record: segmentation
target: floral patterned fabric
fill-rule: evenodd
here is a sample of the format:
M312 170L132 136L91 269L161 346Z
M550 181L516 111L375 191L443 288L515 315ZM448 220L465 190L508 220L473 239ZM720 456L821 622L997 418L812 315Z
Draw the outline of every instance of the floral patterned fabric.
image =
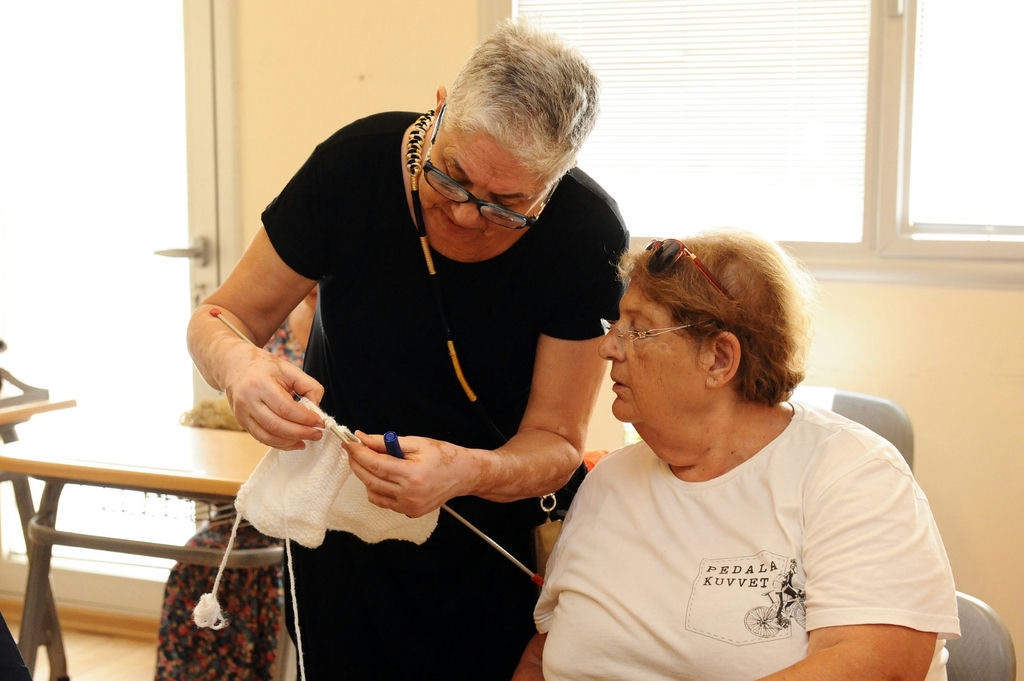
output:
M192 612L202 594L211 591L217 570L213 567L178 563L172 568L165 589L159 633L155 681L271 681L281 627L284 602L283 587L283 566L224 570L220 587L221 606L228 618L228 626L219 630L198 628L192 620ZM222 507L211 512L213 519L187 542L188 546L226 549L234 517L234 508ZM287 319L264 347L270 352L301 367L304 357L304 344L297 340ZM264 536L248 524L243 522L237 533L234 548L239 549L281 545L280 540Z
M304 343L299 343L292 331L289 321L287 319L268 341L264 347L269 352L288 360L298 366L302 366L304 355Z
M283 608L282 566L224 570L220 588L223 609L228 616L228 625L222 630L199 629L192 620L191 613L201 595L212 589L217 568L197 565L176 564L166 585L160 629L155 680L160 681L270 681L278 644ZM189 540L188 546L225 548L230 538L232 517L209 524ZM235 548L256 548L281 543L262 535L249 525L243 524L236 535Z

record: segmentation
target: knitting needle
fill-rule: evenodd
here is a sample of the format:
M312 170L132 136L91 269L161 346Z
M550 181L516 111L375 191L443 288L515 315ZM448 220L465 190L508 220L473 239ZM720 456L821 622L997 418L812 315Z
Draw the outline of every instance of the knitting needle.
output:
M222 322L237 336L251 345L255 346L255 344L236 327L231 321L224 317L222 312L217 308L212 308L209 313Z
M446 504L442 504L441 508L447 512L499 552L529 576L531 580L539 586L543 586L543 577L539 574L534 572L500 545L451 508Z
M446 504L440 507L481 538L528 575L538 585L543 585L543 577L532 571L503 547L480 530ZM384 440L387 453L396 458L405 459L404 455L398 442L397 436L393 430L384 432Z

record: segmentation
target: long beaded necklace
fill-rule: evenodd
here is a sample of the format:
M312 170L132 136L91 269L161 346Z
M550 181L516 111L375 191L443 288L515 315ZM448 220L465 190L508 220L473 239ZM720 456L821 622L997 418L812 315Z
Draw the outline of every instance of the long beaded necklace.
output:
M457 378L465 394L482 419L504 444L508 439L479 402L463 373L457 354L452 333L446 317L442 291L433 260L423 218L421 201L419 195L419 182L422 175L422 149L427 130L434 119L434 109L419 116L413 125L406 152L406 162L410 175L410 183L415 223L437 308L444 330L450 359ZM556 494L550 493L540 497L540 507L548 519L533 531L538 563L542 570L560 531L562 520L552 520L552 513L556 507ZM534 573L499 544L478 529L471 523L445 505L444 509L527 573L536 584L543 585L543 575Z
M418 187L419 179L422 174L422 149L423 143L426 138L426 132L434 119L435 111L430 110L418 117L413 126L406 152L406 163L410 173L412 190L414 194L418 193ZM417 214L417 229L422 231L422 221Z
M455 347L453 335L446 316L443 296L439 280L432 256L422 211L422 206L419 194L419 183L423 175L423 145L427 131L434 119L435 111L431 110L419 116L413 124L406 151L406 164L410 174L410 184L415 224L437 308L444 330L446 343L449 355L456 377L468 399L477 409L490 428L505 442L507 438L497 426L479 403L478 398L465 377Z

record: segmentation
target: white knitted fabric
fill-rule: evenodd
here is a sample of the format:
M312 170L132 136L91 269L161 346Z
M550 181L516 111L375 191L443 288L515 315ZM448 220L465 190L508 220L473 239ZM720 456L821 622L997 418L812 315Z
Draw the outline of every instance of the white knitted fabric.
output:
M352 475L336 421L307 399L302 397L301 403L321 416L326 425L320 441L305 441L305 449L296 451L269 450L240 489L235 504L238 514L211 592L203 595L192 612L196 626L219 629L227 625L216 596L233 544L239 521L244 517L262 534L286 540L288 569L291 573L291 550L287 542L293 540L309 548L317 548L323 541L327 529L350 532L369 544L389 539L398 539L423 544L437 525L439 509L418 519L373 505L368 501L366 488L358 478ZM302 665L301 645L299 651L300 669Z
M328 512L344 482L352 476L347 455L341 445L341 438L328 428L319 442L306 444L306 449L294 451L269 450L239 490L235 503L238 514L248 520L261 533L268 536L293 540L306 547L315 548L322 543L326 532ZM320 451L312 451L313 446Z
M291 539L308 548L316 548L322 543L327 529L350 532L366 542L375 543L388 539L399 539L422 544L436 527L439 510L415 519L368 502L366 488L357 477L351 475L347 454L342 446L336 421L303 397L303 404L320 415L326 425L321 441L306 441L305 449L296 451L269 450L239 491L235 504L237 511L263 534L284 539Z

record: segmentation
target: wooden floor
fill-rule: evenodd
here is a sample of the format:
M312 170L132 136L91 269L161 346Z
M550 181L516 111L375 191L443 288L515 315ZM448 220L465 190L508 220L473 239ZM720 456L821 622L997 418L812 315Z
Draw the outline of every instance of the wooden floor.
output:
M106 634L90 633L66 629L63 632L70 681L152 681L155 673L156 642L142 639L124 638ZM45 648L40 647L33 681L49 681L49 668ZM16 623L12 623L12 630L17 632Z

